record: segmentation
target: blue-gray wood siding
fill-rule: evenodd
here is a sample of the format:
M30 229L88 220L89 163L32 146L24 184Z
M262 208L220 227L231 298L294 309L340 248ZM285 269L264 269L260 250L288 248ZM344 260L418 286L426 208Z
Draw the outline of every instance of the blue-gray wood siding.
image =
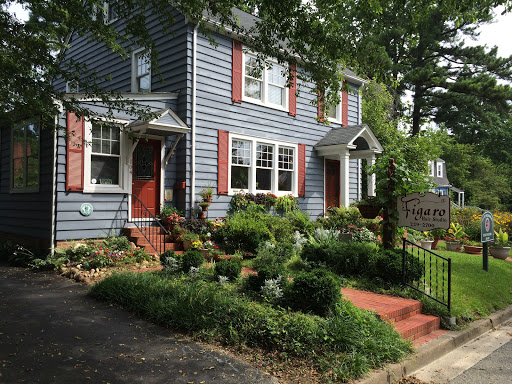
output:
M40 150L39 185L39 191L27 193L10 193L11 177L11 126L0 126L0 232L8 233L41 239L44 246L51 246L51 235L53 172L53 156L54 146L52 126L43 129L41 133Z

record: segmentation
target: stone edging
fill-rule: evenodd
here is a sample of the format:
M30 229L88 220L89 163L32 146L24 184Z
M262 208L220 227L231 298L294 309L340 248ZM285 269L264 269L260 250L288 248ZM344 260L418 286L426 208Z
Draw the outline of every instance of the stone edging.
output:
M354 384L389 384L411 374L448 353L476 338L486 332L493 329L508 320L512 318L512 305L508 307L492 314L487 318L476 321L471 324L468 329L461 331L451 331L417 348L416 352L404 361L399 363L389 365L380 370L374 371L367 377L359 380Z

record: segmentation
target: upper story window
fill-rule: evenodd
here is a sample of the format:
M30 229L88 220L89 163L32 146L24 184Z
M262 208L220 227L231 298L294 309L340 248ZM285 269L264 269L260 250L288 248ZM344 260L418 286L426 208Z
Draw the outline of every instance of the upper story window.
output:
M40 154L40 124L38 119L32 119L17 125L12 128L11 137L11 184L10 192L36 192L39 190Z
M66 92L69 93L78 93L79 91L79 86L77 82L75 81L69 81L67 82L66 83Z
M437 177L443 177L443 163L439 162L437 162Z
M147 93L151 91L151 63L149 53L145 50L138 50L133 53L132 60L132 92Z
M243 69L244 73L243 92L243 99L247 101L259 103L277 108L288 109L288 94L286 86L287 78L287 73L286 68L276 62L271 62L271 67L260 68L257 63L257 59L255 55L248 54L244 54L244 64Z
M111 23L115 21L119 18L116 10L116 6L117 6L115 1L105 1L99 4L101 5L94 4L92 7L92 16L91 14L93 20L103 20L103 22L107 24Z
M326 115L327 117L330 122L338 123L342 124L342 112L341 103L336 104L338 105L331 105L326 111Z
M126 188L127 175L122 159L126 151L127 139L121 133L120 127L113 124L109 124L92 122L87 122L85 128L85 140L92 145L85 145L84 150L84 192L123 192Z
M230 191L233 193L243 190L253 193L266 193L270 192L277 195L292 194L297 194L297 146L293 144L283 143L266 140L236 135L231 135L230 166Z
M431 161L428 161L429 176L434 177L435 175L435 162L430 160Z

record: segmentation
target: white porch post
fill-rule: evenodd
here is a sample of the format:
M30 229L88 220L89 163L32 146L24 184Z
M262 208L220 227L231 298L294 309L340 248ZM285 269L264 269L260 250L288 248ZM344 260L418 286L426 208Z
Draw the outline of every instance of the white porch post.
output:
M375 174L372 174L367 176L367 180L368 196L375 196L375 191L376 181ZM372 154L371 157L367 158L367 165L370 167L374 165L375 163L375 154Z
M344 154L340 154L339 159L340 157L340 206L348 207L349 203L349 162L350 156L348 150Z

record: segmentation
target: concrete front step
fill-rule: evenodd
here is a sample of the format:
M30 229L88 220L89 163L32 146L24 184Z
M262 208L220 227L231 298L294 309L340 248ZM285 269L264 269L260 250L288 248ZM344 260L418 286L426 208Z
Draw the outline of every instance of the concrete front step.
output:
M373 293L346 288L342 288L342 294L357 307L374 311L378 314L380 318L392 324L396 331L400 333L401 337L407 340L414 342L415 347L436 338L447 331L440 331L440 319L434 316L421 314L422 304L418 301Z

